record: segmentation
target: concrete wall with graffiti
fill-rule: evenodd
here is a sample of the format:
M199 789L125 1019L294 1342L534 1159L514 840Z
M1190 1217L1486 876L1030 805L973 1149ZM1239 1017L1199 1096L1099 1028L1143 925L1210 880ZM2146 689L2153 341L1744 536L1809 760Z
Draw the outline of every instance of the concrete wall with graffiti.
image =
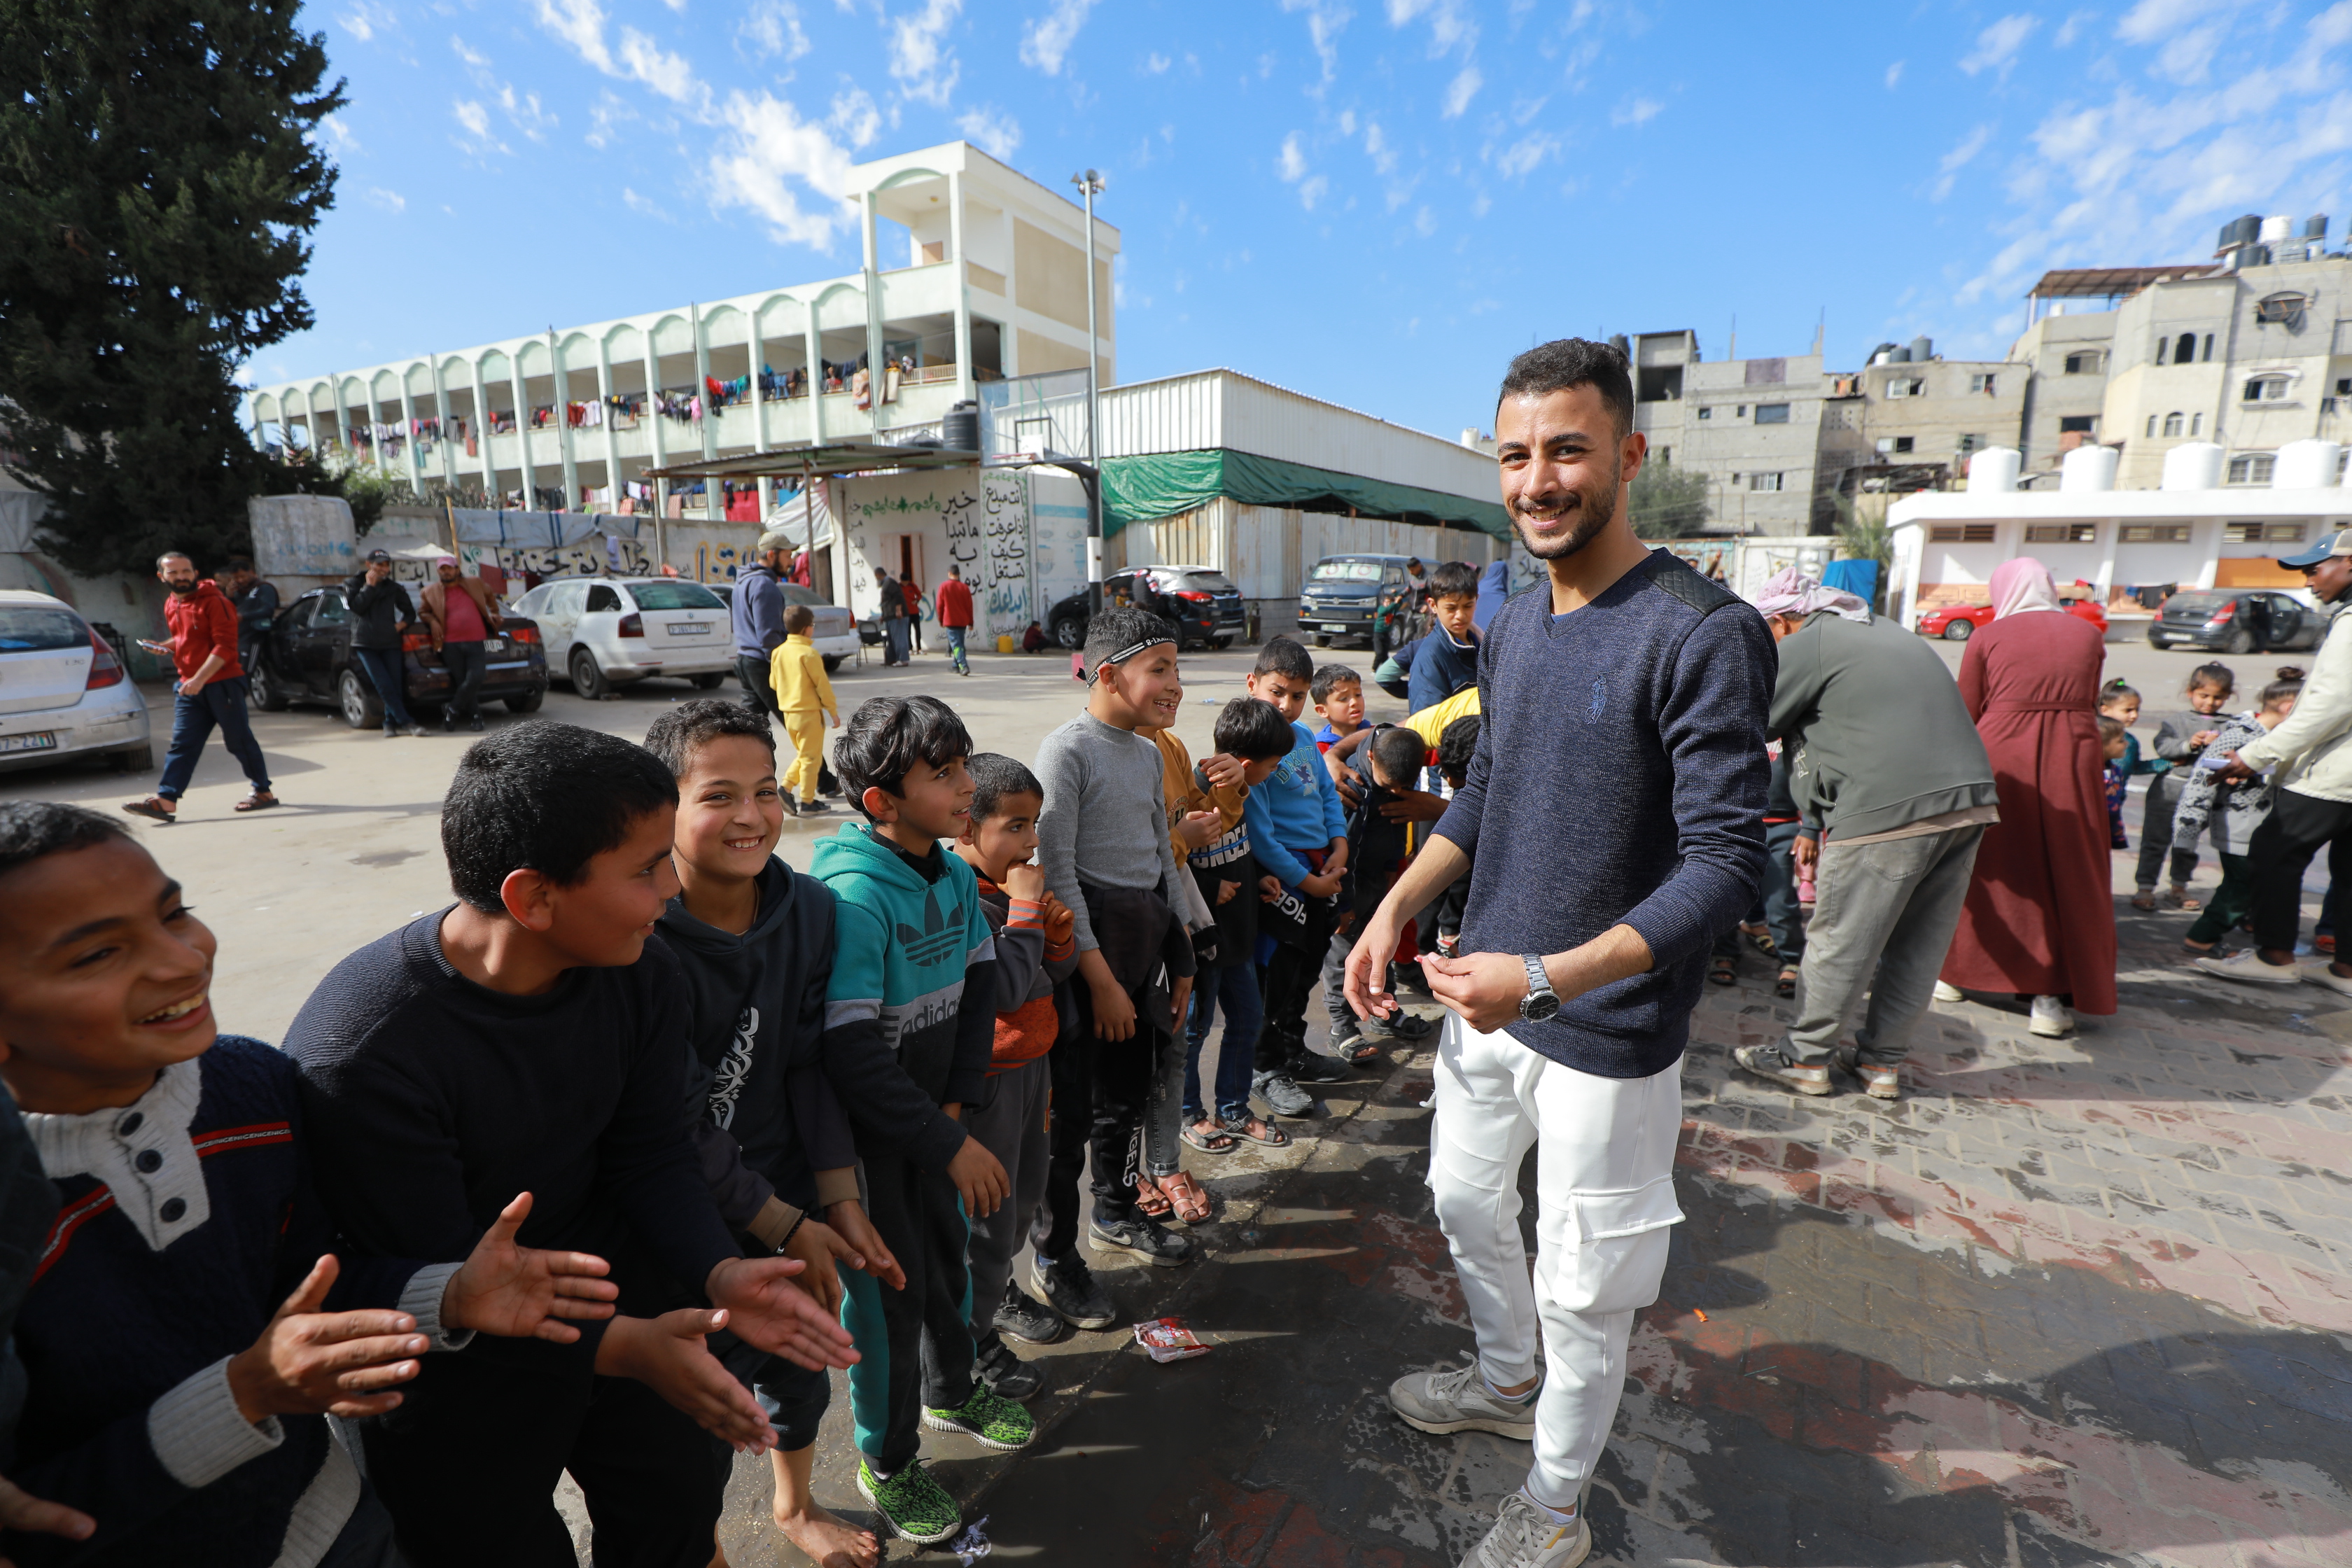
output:
M874 574L879 565L896 576L911 570L929 601L952 564L973 591L977 637L1017 636L1043 614L1032 531L1031 476L1020 471L964 469L909 472L832 480L827 490L847 540L849 603L861 620L880 607Z

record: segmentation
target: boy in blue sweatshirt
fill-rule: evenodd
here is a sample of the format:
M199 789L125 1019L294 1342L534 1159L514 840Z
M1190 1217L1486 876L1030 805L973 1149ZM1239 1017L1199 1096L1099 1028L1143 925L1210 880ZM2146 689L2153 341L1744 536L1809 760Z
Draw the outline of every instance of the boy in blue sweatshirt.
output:
M1260 873L1261 930L1276 942L1264 974L1265 1019L1256 1046L1253 1089L1278 1116L1304 1116L1314 1103L1299 1082L1331 1082L1347 1078L1347 1064L1307 1050L1305 1044L1306 1013L1336 921L1348 854L1344 809L1312 733L1297 721L1313 686L1313 663L1303 645L1279 636L1266 641L1245 687L1251 697L1272 705L1296 733L1292 751L1267 778L1251 788L1244 816Z
M71 1539L11 1533L0 1546L17 1563L198 1564L253 1568L284 1561L370 1566L393 1561L391 1520L323 1417L378 1415L400 1406L426 1354L461 1350L478 1332L573 1342L581 1332L562 1319L608 1319L614 1289L599 1258L516 1247L530 1195L510 1202L459 1265L337 1258L335 1233L310 1185L309 1151L292 1062L262 1042L219 1035L208 1000L215 942L153 858L115 822L68 805L0 805L0 1068L62 1207L48 1230L15 1333L29 1382L8 1473L30 1494L70 1505L96 1523Z
M995 1036L996 956L971 868L941 846L965 831L973 794L969 731L948 704L922 696L870 699L853 714L835 749L835 770L866 822L847 824L816 846L812 869L835 895L836 947L825 1006L824 1068L852 1122L874 1227L905 1272L905 1289L885 1292L864 1274L847 1279L844 1317L863 1358L849 1378L862 1492L897 1535L925 1545L950 1538L962 1525L955 1501L918 1461L921 1427L962 1433L999 1451L1024 1447L1034 1435L1028 1413L973 1377L974 1345L968 1324L967 1216L989 1216L1009 1195L1004 1166L962 1126L962 1108L982 1097Z

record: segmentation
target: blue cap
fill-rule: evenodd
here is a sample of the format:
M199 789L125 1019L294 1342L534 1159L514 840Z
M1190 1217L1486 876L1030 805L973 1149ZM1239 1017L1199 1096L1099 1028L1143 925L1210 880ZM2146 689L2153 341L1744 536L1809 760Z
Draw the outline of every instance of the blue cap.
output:
M2333 556L2340 554L2352 555L2352 529L2325 535L2305 550L2295 554L2275 558L2279 565L2292 570L2315 566Z

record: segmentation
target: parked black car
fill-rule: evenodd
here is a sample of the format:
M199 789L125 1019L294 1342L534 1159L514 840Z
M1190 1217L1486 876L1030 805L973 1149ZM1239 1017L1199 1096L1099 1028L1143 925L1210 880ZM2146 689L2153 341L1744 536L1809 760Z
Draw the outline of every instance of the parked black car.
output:
M2317 646L2327 626L2324 615L2283 591L2259 589L2213 589L2179 592L2164 601L2147 632L2148 643L2158 648L2182 647L2242 655L2268 650L2308 649Z
M1219 570L1198 565L1161 564L1127 569L1106 576L1104 586L1105 604L1129 603L1168 618L1177 627L1180 649L1196 644L1225 648L1246 631L1246 611L1239 589ZM1046 619L1046 630L1062 647L1074 650L1083 647L1089 616L1087 593L1083 590L1053 605Z
M352 728L365 730L383 724L383 707L362 668L351 658L352 616L341 588L323 588L306 593L280 612L263 643L249 679L252 702L274 712L299 701L333 704ZM510 711L528 714L541 708L550 680L537 623L509 615L499 632L487 639L488 668L478 695L481 701L502 700ZM437 714L448 701L450 675L422 630L412 630L404 638L404 697L413 716Z
M1329 647L1335 640L1361 638L1378 655L1405 639L1398 635L1405 612L1411 608L1412 584L1405 570L1409 556L1379 554L1328 555L1316 563L1302 588L1297 620L1317 647Z

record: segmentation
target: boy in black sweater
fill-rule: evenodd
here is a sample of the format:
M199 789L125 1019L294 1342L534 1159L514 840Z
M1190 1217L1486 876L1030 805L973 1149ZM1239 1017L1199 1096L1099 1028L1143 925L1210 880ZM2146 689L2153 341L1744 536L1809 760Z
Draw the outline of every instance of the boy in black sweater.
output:
M446 1257L486 1226L500 1196L524 1187L538 1199L526 1236L610 1258L622 1314L573 1345L495 1342L428 1363L399 1412L362 1425L367 1472L391 1510L403 1552L419 1564L572 1564L573 1547L551 1496L567 1468L589 1500L601 1564L705 1568L730 1462L703 1427L747 1450L765 1451L774 1436L752 1396L701 1346L702 1335L726 1326L749 1343L813 1367L856 1359L832 1317L793 1280L800 1260L745 1258L707 1187L685 1116L689 999L674 958L646 939L671 895L676 782L640 747L584 729L540 721L475 743L461 761L442 810L442 840L459 902L362 948L330 973L294 1021L287 1049L301 1069L304 1111L319 1128L318 1180L331 1214L359 1250L388 1256Z
M787 805L777 781L775 744L767 717L736 701L706 697L667 710L648 731L645 745L676 777L679 801L672 860L682 889L660 917L657 934L681 966L692 1005L688 1034L696 1057L690 1110L699 1137L722 1146L717 1160L705 1149L704 1172L727 1183L719 1207L731 1228L807 1265L803 1279L829 1310L841 1306L835 1260L903 1289L904 1274L863 1215L850 1126L820 1064L825 998L835 944L835 901L830 889L774 857ZM777 1432L773 1516L784 1535L813 1562L875 1563L880 1543L814 1503L810 1486L815 1443L831 1385L825 1372L740 1346L721 1358L754 1393Z
M309 1146L291 1063L261 1042L218 1035L208 999L215 942L153 859L115 822L73 806L22 802L0 806L0 1071L25 1110L26 1132L63 1205L47 1232L15 1334L29 1377L10 1468L26 1488L84 1511L79 1548L48 1537L10 1535L4 1549L16 1563L182 1563L257 1568L276 1563L377 1564L391 1560L391 1521L322 1417L394 1411L427 1352L462 1348L478 1331L567 1343L613 1310L602 1259L515 1247L530 1194L510 1201L462 1265L356 1259L344 1269L309 1178Z

